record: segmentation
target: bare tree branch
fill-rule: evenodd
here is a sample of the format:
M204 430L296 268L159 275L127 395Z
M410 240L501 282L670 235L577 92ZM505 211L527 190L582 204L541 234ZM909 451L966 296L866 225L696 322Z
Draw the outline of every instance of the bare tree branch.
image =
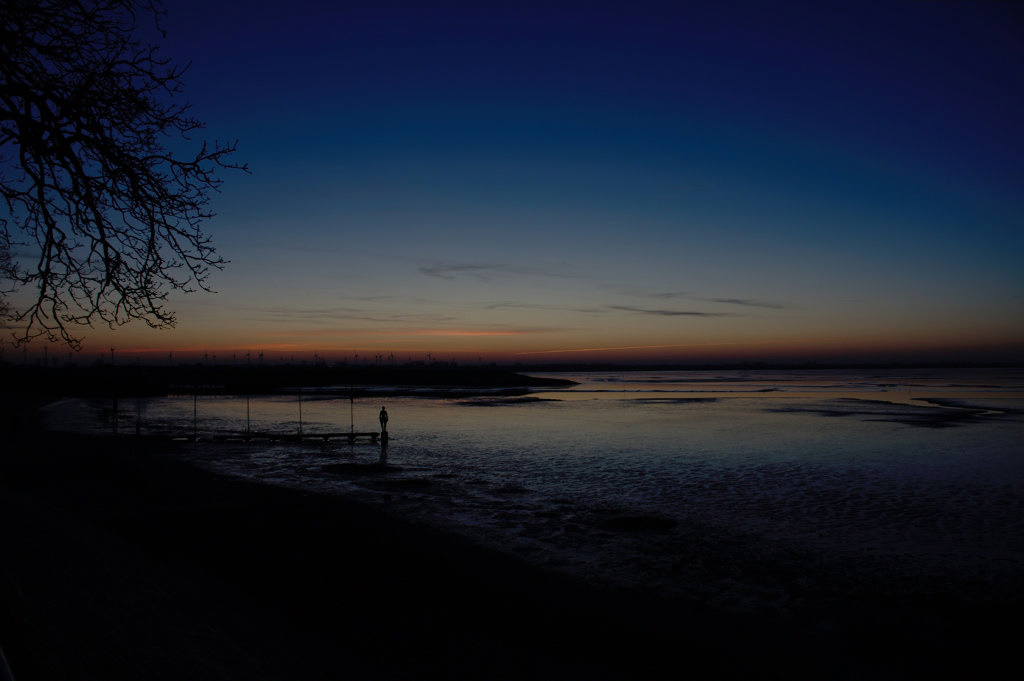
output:
M208 274L225 263L200 225L213 215L208 206L211 194L220 188L219 169L248 169L229 160L237 143L201 142L197 151L187 154L172 152L204 125L190 115L190 105L176 102L184 70L160 56L156 47L142 44L133 36L140 17L151 16L158 28L163 11L151 0L0 0L0 197L0 266L1 296L32 290L31 302L17 309L6 300L5 316L15 324L18 343L40 336L80 346L73 327L101 321L113 328L138 318L155 328L173 327L176 317L164 306L169 290L208 290Z

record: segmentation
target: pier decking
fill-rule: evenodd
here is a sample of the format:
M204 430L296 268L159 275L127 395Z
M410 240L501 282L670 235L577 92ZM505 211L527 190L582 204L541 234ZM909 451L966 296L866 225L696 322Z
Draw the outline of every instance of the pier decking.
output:
M209 436L209 440L218 441L251 441L251 440L300 442L305 441L317 441L328 442L334 440L346 441L351 444L361 441L366 441L372 444L377 444L381 436L379 432L374 431L370 432L317 432L295 433L276 433L260 432L217 434Z

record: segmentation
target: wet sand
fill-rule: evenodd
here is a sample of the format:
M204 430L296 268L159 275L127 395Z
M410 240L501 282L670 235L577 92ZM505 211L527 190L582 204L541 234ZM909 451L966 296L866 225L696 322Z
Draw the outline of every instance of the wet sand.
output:
M41 433L27 419L7 423L0 468L0 642L15 679L160 679L593 678L918 678L963 670L994 679L1019 642L1018 603L972 605L951 594L904 600L880 583L876 599L847 599L841 592L822 604L813 621L760 614L725 613L705 605L641 592L593 587L387 512L344 499L264 486L197 470L164 454L171 443L128 437L118 439Z

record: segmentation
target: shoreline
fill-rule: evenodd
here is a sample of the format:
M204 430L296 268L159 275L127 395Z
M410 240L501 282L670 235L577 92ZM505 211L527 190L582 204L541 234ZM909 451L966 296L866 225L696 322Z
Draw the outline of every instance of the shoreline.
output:
M2 464L3 579L0 583L0 642L16 679L163 678L416 678L421 676L523 678L584 674L591 678L623 678L638 669L657 677L659 669L631 656L660 636L641 622L619 628L606 609L622 607L563 576L548 574L463 539L345 500L221 477L145 450L167 446L144 440L49 434L30 438L37 448L30 454L9 449ZM695 648L686 657L703 655Z
M0 467L0 528L5 543L0 584L0 642L16 679L167 678L419 678L424 676L522 678L676 678L687 673L716 678L904 678L975 665L980 656L995 662L1013 650L1020 626L1001 624L1017 609L1015 604L977 606L938 598L901 599L900 594L826 604L815 623L763 615L726 613L698 603L625 588L600 588L480 546L470 540L349 499L263 485L197 469L168 455L171 444L153 439L44 433L25 418L10 421Z

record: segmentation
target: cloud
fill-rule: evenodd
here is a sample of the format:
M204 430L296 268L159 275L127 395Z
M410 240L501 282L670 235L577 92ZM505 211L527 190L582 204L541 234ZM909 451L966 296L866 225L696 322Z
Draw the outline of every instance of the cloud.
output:
M490 328L462 328L440 329L425 329L409 330L400 332L405 335L428 336L459 337L509 336L530 335L552 332L556 329L528 328L488 327Z
M749 341L715 342L645 345L590 347L569 348L557 349L524 351L511 353L515 356L540 355L618 351L660 349L675 349L705 347L748 346L773 345L783 344L787 345L791 344L792 340L782 340L776 341L766 340L764 341Z
M603 314L608 312L608 309L604 307L581 307L561 306L531 303L521 303L509 301L491 303L485 305L485 309L493 310L504 309L515 309L538 310L564 312L573 312Z
M609 305L607 309L648 315L661 316L715 317L726 317L735 315L727 313L722 313L688 310L677 310L655 309L641 307L622 305Z
M693 297L689 294L684 292L658 292L654 293L639 294L643 297L650 298L665 299L688 298Z
M442 279L453 280L457 278L461 275L466 275L482 281L491 281L493 272L502 270L504 266L461 264L438 264L430 266L424 266L420 267L420 272L425 275Z
M369 322L378 323L405 323L409 322L428 323L442 323L458 321L454 316L423 313L406 313L382 314L356 308L300 308L290 307L254 307L238 308L248 313L251 321L277 323Z
M731 298L700 298L699 300L718 303L750 307L755 307L769 309L787 309L787 306L777 303L753 299Z
M385 331L383 335L392 341L407 337L431 336L436 337L475 337L520 336L554 333L561 329L532 327L499 326L469 327L463 326L406 328ZM370 336L377 338L382 337L382 333L379 329L341 329L334 327L312 329L290 329L264 332L261 336L276 338L299 338L347 337Z
M462 276L467 276L485 282L491 281L498 275L536 276L566 278L579 278L570 273L534 268L517 267L505 264L453 263L437 263L432 265L426 265L419 268L421 273L427 276L450 280L454 280Z
M595 307L575 307L505 301L486 304L486 309L494 310L501 309L517 309L583 313L588 314L607 314L614 311L660 316L721 317L737 316L733 313L721 312L713 312L694 310L682 310L662 309L625 305L607 305Z
M684 299L696 301L738 306L781 310L789 307L780 303L752 298L726 297L713 297L699 296L683 292L648 292L650 293L626 294L649 299Z

